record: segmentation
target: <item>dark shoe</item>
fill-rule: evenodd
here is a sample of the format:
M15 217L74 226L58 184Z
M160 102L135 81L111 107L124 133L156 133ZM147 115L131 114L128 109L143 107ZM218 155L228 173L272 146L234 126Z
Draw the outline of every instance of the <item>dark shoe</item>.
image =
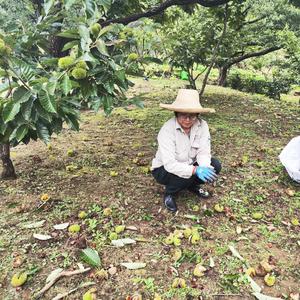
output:
M195 194L199 197L204 198L209 198L211 196L209 192L204 190L205 189L200 188L196 186L189 188L188 190Z
M176 212L177 210L177 206L175 200L172 195L168 194L167 193L164 197L164 204L167 209L172 212Z

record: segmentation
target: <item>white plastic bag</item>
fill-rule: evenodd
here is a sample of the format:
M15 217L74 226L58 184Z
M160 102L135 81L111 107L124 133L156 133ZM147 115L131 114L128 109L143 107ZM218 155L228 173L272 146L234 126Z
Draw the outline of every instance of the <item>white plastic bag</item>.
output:
M297 182L300 183L300 136L296 136L298 137L293 138L284 148L281 153L280 152L279 158L282 164L283 164L291 178Z

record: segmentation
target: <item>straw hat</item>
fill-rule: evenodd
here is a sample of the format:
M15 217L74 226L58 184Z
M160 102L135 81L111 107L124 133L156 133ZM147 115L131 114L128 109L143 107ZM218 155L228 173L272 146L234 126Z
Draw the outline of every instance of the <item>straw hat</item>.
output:
M197 90L189 89L180 89L177 96L175 100L172 104L164 104L160 103L160 107L163 108L173 111L177 112L192 113L211 113L215 112L215 110L211 108L203 108L200 103L199 96L199 94Z

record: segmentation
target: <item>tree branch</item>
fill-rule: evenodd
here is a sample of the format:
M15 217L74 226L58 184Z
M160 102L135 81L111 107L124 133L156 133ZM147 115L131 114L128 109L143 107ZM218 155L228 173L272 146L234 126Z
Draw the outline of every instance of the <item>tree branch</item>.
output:
M254 24L268 17L266 16L268 15L263 15L265 16L262 16L259 18L249 21L246 22L241 24L236 30L238 31L244 27L244 26Z
M134 14L133 15L121 18L113 19L105 21L99 21L99 22L103 27L108 25L112 23L120 23L124 25L126 25L141 18L146 17L152 17L160 14L168 8L175 5L180 5L199 4L205 7L213 7L225 4L229 2L231 0L166 0L166 1L157 6L154 7L145 12Z
M246 59L254 57L262 56L271 52L277 51L278 50L282 48L282 46L276 46L255 52L245 54L241 56L235 58L225 64L224 67L228 68L235 64L236 64Z

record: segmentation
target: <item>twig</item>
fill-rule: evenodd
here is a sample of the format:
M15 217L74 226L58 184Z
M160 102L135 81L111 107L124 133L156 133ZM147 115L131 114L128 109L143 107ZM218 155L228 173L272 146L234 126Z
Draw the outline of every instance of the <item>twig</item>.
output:
M228 296L238 296L242 297L242 295L240 294L210 294L212 295L208 295L214 297L218 297L221 296L219 297Z
M95 285L95 282L89 282L85 283L76 288L73 289L67 292L59 294L52 299L53 300L59 300L64 298L70 294L78 290L78 289L93 285Z
M84 269L80 269L72 271L63 271L59 273L50 281L36 294L34 298L37 299L38 299L48 290L53 286L56 281L63 277L69 277L74 275L81 274L87 272L91 270L91 268L88 268Z

